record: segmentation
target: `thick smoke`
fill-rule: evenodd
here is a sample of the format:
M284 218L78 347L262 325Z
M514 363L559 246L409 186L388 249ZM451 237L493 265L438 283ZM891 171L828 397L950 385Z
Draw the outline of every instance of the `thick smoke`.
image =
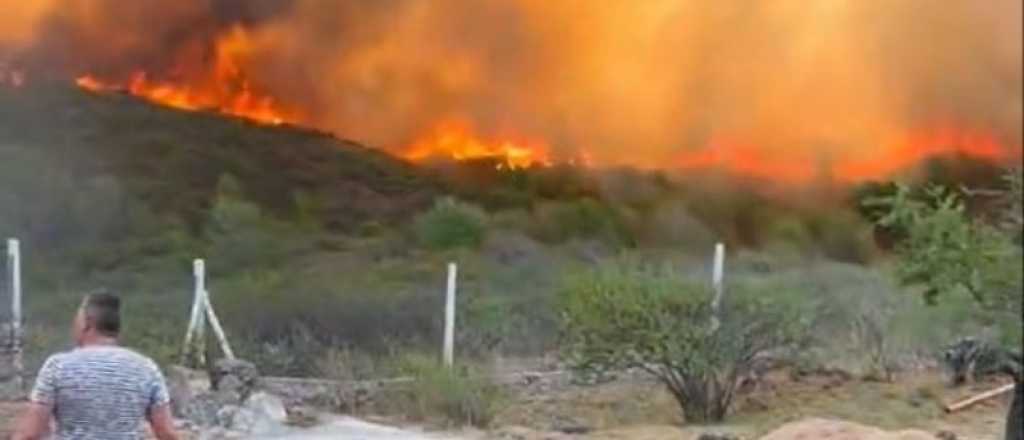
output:
M660 166L682 153L727 145L749 145L762 153L811 160L841 160L868 156L920 128L952 125L993 134L1005 145L1020 147L1022 111L1022 8L1020 0L896 0L876 2L852 0L752 2L745 0L600 0L288 0L134 0L25 1L2 0L6 14L0 21L0 59L57 74L94 74L114 79L135 69L181 75L182 66L201 67L217 34L241 24L256 45L245 65L251 79L280 100L304 109L312 124L373 145L398 149L442 120L467 120L489 135L508 133L544 139L567 155L583 148L599 161Z

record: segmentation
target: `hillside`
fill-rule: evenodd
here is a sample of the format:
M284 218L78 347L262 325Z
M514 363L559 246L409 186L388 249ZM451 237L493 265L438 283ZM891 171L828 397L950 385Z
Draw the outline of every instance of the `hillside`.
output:
M121 187L151 204L158 212L179 216L194 226L209 208L219 177L228 174L238 179L246 196L274 213L290 217L296 213L296 196L314 201L325 225L344 231L370 219L387 222L428 204L440 185L416 168L380 152L333 136L293 127L269 127L211 114L183 112L152 105L126 95L110 94L99 95L61 84L38 83L20 88L0 87L0 155L3 168L19 166L34 157L47 162L52 173L71 175L80 184L105 175L117 179Z

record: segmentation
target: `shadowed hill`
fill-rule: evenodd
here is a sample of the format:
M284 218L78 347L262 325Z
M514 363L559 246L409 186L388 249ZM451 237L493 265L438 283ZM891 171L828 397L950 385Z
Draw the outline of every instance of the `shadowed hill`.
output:
M440 184L411 165L374 150L329 135L293 127L270 127L211 114L179 111L155 106L122 94L96 95L64 84L40 83L16 89L0 87L0 150L8 150L0 158L10 166L23 155L44 156L52 170L38 170L39 183L44 185L48 172L68 173L76 181L102 176L115 177L128 192L149 203L157 212L177 216L194 225L201 221L211 201L221 175L236 176L246 197L279 216L289 217L296 214L297 204L306 204L328 228L346 230L367 221L388 222L429 203Z

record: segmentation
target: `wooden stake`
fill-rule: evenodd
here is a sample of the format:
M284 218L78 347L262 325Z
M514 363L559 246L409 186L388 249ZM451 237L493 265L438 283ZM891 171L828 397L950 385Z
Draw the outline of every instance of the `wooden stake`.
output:
M1013 391L1015 384L1011 383L979 394L945 406L944 410L948 413L955 412L969 407L983 401L988 400Z

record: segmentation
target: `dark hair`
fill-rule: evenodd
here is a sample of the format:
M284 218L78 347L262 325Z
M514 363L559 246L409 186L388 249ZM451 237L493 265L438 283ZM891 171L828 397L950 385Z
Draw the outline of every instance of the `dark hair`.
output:
M107 336L116 336L119 334L121 325L120 312L120 298L114 294L106 293L94 293L86 296L83 307L88 320L98 332Z

